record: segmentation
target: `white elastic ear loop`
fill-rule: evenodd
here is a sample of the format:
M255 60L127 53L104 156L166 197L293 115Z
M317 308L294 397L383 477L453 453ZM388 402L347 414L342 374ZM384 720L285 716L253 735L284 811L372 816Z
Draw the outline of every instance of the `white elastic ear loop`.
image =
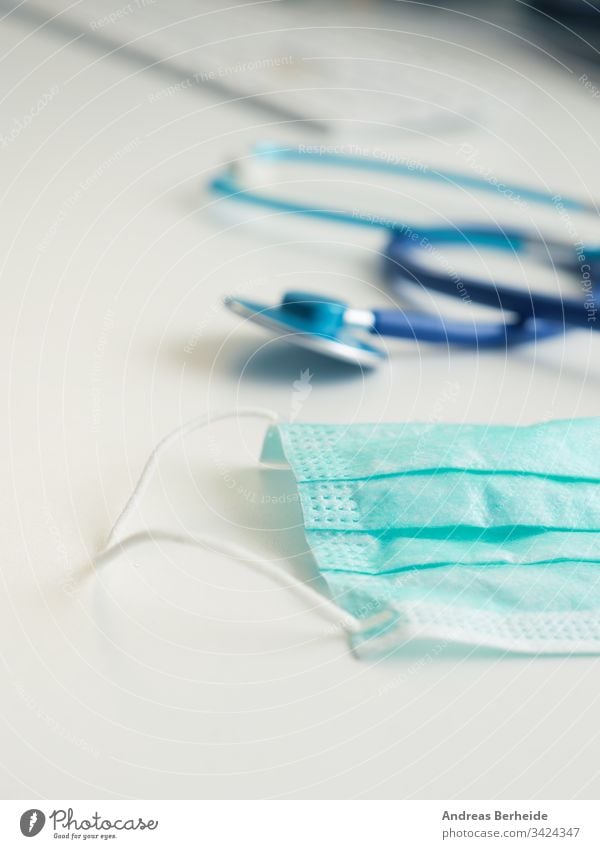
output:
M115 522L109 534L105 543L104 551L115 543L118 533L139 504L149 485L151 479L157 467L160 456L175 443L195 431L221 420L236 417L265 418L274 422L279 418L276 412L263 408L252 408L251 407L205 414L192 419L175 429L161 440L153 449L146 463L130 497Z
M234 558L248 562L286 587L291 587L314 606L328 612L348 633L357 633L364 630L371 620L361 621L305 583L284 572L268 560L255 557L253 553L240 546L204 534L198 538L166 532L145 531L132 534L118 541L117 537L147 490L161 455L176 442L193 432L223 419L239 417L265 418L274 422L279 418L275 412L262 408L243 408L236 410L211 413L192 419L173 431L161 440L152 451L132 493L109 533L104 547L94 558L98 566L107 564L126 550L150 539L161 539L168 542L201 547L205 549L214 550Z

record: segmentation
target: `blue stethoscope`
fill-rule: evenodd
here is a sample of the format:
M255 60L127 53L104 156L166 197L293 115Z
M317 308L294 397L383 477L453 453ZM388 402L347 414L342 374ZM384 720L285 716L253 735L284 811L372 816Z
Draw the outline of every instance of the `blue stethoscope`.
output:
M279 199L243 186L235 163L212 181L211 188L226 198L259 205L282 213L302 214L313 218L386 230L390 237L384 252L384 274L394 287L409 282L433 291L514 314L514 319L494 322L457 321L429 313L398 309L355 309L338 300L305 292L287 292L279 304L270 306L240 297L228 297L224 303L234 312L301 346L366 368L379 364L386 356L385 351L368 340L368 334L479 348L503 347L538 340L563 333L567 328L596 328L596 288L600 281L600 247L577 247L566 242L548 242L524 231L456 224L452 227L426 227L333 209L310 206ZM567 299L473 279L458 278L450 272L432 270L422 260L424 255L440 245L458 245L516 253L535 249L553 265L579 276L582 286L582 299ZM261 144L253 153L260 161L315 162L321 165L384 172L439 182L476 191L497 191L495 184L471 175L415 169L406 164L335 153ZM503 187L525 201L554 206L557 200L544 193L518 186ZM595 207L576 200L560 198L561 209L567 213L597 213Z

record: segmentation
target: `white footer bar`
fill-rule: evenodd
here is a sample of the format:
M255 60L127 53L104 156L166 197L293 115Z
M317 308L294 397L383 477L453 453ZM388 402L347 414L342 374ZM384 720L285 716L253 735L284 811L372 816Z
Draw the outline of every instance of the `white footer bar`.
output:
M223 847L235 849L371 849L432 849L436 847L471 847L475 849L499 847L553 847L587 849L600 847L600 805L594 801L360 801L211 801L12 800L0 802L0 844L1 848L77 845L127 847Z

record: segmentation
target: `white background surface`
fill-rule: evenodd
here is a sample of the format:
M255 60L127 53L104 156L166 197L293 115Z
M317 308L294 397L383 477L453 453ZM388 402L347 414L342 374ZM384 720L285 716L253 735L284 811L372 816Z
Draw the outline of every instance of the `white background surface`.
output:
M391 344L391 364L366 377L293 350L234 321L220 306L222 295L241 286L268 300L290 286L341 293L363 306L388 303L376 266L381 237L308 227L240 226L205 191L214 168L258 139L299 140L299 129L199 88L153 99L171 80L101 53L15 15L3 20L0 128L4 138L54 85L58 93L1 150L2 388L6 413L0 421L3 476L0 623L2 684L0 794L6 797L339 798L592 798L599 793L598 659L501 657L448 648L433 659L422 646L409 646L385 663L358 663L326 620L242 562L161 543L147 544L99 573L92 562L156 440L183 421L208 410L258 404L290 416L293 381L309 367L313 388L298 417L305 421L431 420L520 422L600 414L600 346L585 333L509 353L474 353ZM457 147L467 140L493 173L583 197L600 196L598 103L572 74L521 49L491 61L480 39L467 82L484 79L493 122L444 138L404 132L386 143L407 155L458 169ZM274 559L285 570L314 579L295 505L265 508L261 497L286 490L290 483L258 466L264 423L232 420L191 438L170 455L133 526L215 533ZM447 401L448 381L459 391Z

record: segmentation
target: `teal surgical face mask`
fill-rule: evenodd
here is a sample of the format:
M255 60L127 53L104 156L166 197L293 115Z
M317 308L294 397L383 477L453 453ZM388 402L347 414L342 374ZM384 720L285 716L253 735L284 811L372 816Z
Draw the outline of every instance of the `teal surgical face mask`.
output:
M387 651L411 638L430 638L524 652L600 652L600 419L553 421L529 427L431 424L316 425L284 424L269 428L261 457L268 464L290 467L296 478L308 544L336 603L365 627L351 629L356 651Z
M152 453L131 496L95 562L104 565L147 538L219 551L257 568L304 596L312 607L322 609L347 631L356 655L384 654L416 638L535 653L600 653L600 419L555 421L527 427L404 423L344 425L278 424L268 428L261 457L266 464L293 469L300 499L307 541L331 595L326 597L272 563L228 541L207 537L197 538L154 530L122 535L157 470L160 455L177 440L226 418L256 417L276 420L274 413L250 407L230 413L209 414L186 423L163 439Z

